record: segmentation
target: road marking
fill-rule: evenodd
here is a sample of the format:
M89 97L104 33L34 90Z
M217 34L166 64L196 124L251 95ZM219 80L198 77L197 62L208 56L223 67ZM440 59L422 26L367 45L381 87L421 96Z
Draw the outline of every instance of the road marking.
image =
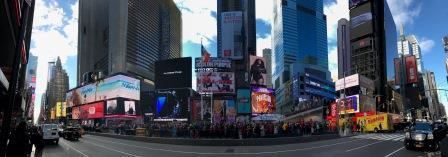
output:
M388 157L392 155L405 148L406 147L402 147L400 148L385 156L386 157Z
M347 150L346 152L348 152L359 149L372 145L383 142L386 142L384 141L379 141L377 142L371 143L363 146L354 148L352 149Z
M96 146L101 147L105 149L114 151L124 154L135 157L140 157L140 156L132 154L117 150L103 146L96 144L95 144L91 142L89 142L83 141L83 142L91 144Z
M74 150L80 154L86 157L90 157L89 156L83 153L79 150L75 148L72 146L71 146L63 141L62 139L61 142L61 143L65 145Z
M162 151L174 153L190 154L205 155L229 155L230 153L209 153L203 152L181 151L165 149L155 148L140 146L129 144L122 143L118 142L115 142L107 140L103 140L91 137L85 137L87 138L94 139L94 140L117 144L129 146L146 149L158 151ZM231 153L233 155L250 155L269 154L284 153L289 152L293 152L297 151L314 149L328 147L337 145L342 144L358 141L362 140L364 139L357 139L349 141L348 141L331 144L318 146L314 147L302 148L298 149L284 150L268 152L264 152L244 153Z

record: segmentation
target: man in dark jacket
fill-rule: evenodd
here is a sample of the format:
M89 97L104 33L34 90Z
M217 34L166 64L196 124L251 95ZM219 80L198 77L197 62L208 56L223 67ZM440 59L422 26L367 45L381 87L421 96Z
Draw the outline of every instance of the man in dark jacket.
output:
M28 135L26 131L26 123L24 122L20 122L16 129L12 134L9 142L7 148L7 157L25 157L29 154L31 153L31 149L32 149L29 136Z

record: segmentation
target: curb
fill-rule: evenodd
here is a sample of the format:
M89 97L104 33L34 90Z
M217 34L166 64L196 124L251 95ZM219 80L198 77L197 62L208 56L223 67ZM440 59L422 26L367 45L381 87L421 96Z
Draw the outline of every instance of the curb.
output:
M337 134L331 134L317 135L301 137L292 137L270 138L244 139L199 139L177 138L173 138L151 137L133 136L125 135L120 135L101 133L85 133L87 134L97 136L107 137L128 140L140 141L143 142L163 144L181 145L204 146L259 146L278 145L300 143L304 143L316 141L336 139L341 137Z

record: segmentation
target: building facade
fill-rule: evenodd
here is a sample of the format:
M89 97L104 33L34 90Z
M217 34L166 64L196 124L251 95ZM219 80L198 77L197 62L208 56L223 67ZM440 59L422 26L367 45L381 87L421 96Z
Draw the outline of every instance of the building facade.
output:
M68 76L66 72L62 67L61 61L59 57L58 57L55 63L56 64L49 64L51 65L49 68L51 72L50 74L49 72L49 77L47 85L46 95L45 102L45 108L47 115L47 117L50 117L50 109L54 107L55 107L57 102L64 102L66 99L66 93L69 89L69 80Z
M321 71L328 71L328 59L327 40L326 17L323 13L323 1L321 0L310 1L302 0L274 0L273 31L272 30L273 43L273 69L273 83L276 90L276 97L277 107L281 108L285 101L285 85L292 77L291 73L296 73L290 69L292 64L297 63L306 66L312 66L317 68Z
M263 57L265 58L266 62L266 71L267 75L266 78L267 86L268 88L272 88L273 87L272 80L272 50L270 49L263 49Z
M340 79L349 74L350 74L350 67L351 63L350 61L351 57L350 38L350 24L348 20L344 18L343 18L338 21L337 35L338 45L338 79Z
M143 1L135 0L113 1L100 0L96 1L81 0L79 4L78 45L78 86L83 82L82 77L85 73L95 71L102 71L106 76L120 72L129 73L140 77L150 88L154 86L155 61L165 59L182 57L182 24L181 13L172 0L161 0Z
M432 119L436 120L440 118L442 116L440 110L440 105L438 92L438 88L436 83L435 78L434 72L428 71L426 73L425 71L425 76L428 82L429 87L428 91L429 93L428 97L431 97L432 101L432 103L427 107L429 107L428 112L429 110L429 114L426 114Z
M367 77L375 82L375 87L374 96L383 97L376 100L383 100L377 104L384 104L387 97L389 100L392 96L386 96L386 91L387 81L394 79L394 71L393 60L397 55L397 36L395 23L386 0L367 0L356 3L350 3L350 18L351 24L350 28L351 66L351 74L354 74L358 73Z
M35 99L36 79L37 63L38 57L31 54L30 55L28 61L26 73L26 85L27 89L26 108L25 106L26 112L26 117L31 119L33 118L34 110Z

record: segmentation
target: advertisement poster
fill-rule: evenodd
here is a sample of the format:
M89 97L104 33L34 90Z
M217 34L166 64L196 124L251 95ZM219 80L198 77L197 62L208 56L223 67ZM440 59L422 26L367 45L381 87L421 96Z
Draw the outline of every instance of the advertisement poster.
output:
M400 84L401 77L400 75L400 71L401 67L400 69L401 64L400 63L400 59L398 58L394 58L394 62L395 76L395 84L398 85Z
M250 90L248 89L238 89L237 92L237 113L240 114L247 114L251 113L250 94L251 96Z
M415 56L411 55L412 56L406 56L405 59L406 65L406 69L407 83L417 83L418 81L418 75L416 63L416 59Z
M202 107L201 109L201 100L199 99L192 99L191 104L191 108L190 106L191 112L191 121L200 121L202 120L201 111Z
M67 115L67 106L66 102L62 102L61 116L64 117L68 116Z
M353 96L348 96L344 99L337 99L336 102L338 102L340 106L340 114L343 114L348 113L346 114L354 113L358 113L359 111L359 95L351 95ZM345 112L344 110L345 108Z
M106 103L106 107L107 111L106 114L109 115L117 114L117 100L108 100Z
M192 58L190 57L187 57L183 58L177 58L165 60L157 61L155 64L155 88L158 89L182 88L191 88L192 76Z
M236 111L235 102L232 100L227 100L226 109L226 119L227 117L226 122L229 123L234 123L236 120Z
M371 22L372 20L372 14L371 12L367 12L367 13L362 14L355 17L351 18L351 28L353 29L359 26L368 22Z
M273 89L267 88L253 88L252 91L251 98L252 114L256 115L257 114L263 114L274 113L276 108L275 105L275 94Z
M50 119L53 119L51 120L55 119L56 115L55 117L56 112L55 114L55 108L51 108L51 112Z
M251 55L250 58L250 76L251 84L256 85L266 85L266 76L267 71L265 62L265 58Z
M221 34L222 38L221 43L221 52L222 56L221 57L225 58L242 59L243 43L241 42L235 41L236 37L237 36L241 36L242 32L242 20L243 22L242 16L243 16L241 11L233 11L231 12L223 12L221 15Z
M330 116L335 117L337 116L337 104L338 103L334 102L330 105Z
M206 71L208 72L197 72L197 91L200 93L234 93L235 91L235 80L234 73L230 72L212 72Z
M72 110L72 119L80 119L80 113L81 115L80 111L80 108L78 107L73 107Z
M91 104L80 106L80 118L82 119L86 119L103 118L104 116L104 109L103 102L96 102Z
M120 97L136 100L140 100L140 80L132 78L127 76L121 75L116 75L97 82L80 87L67 92L66 102L70 107L72 106L86 104L97 101L103 100Z
M62 109L62 102L57 102L56 105L56 117L61 117Z
M196 58L195 59L195 69L206 69L210 68L221 69L231 69L231 60L226 58L219 58L213 57L209 58L208 62L204 62L204 60L200 57Z
M155 121L187 121L188 115L189 115L188 110L189 103L190 91L189 89L176 89L174 90L161 90L157 91L156 96L156 105L155 109L156 109L154 122Z
M135 101L124 101L125 109L125 114L128 115L136 115Z
M227 106L227 100L214 100L213 105L213 123L223 123L225 119L225 106Z

